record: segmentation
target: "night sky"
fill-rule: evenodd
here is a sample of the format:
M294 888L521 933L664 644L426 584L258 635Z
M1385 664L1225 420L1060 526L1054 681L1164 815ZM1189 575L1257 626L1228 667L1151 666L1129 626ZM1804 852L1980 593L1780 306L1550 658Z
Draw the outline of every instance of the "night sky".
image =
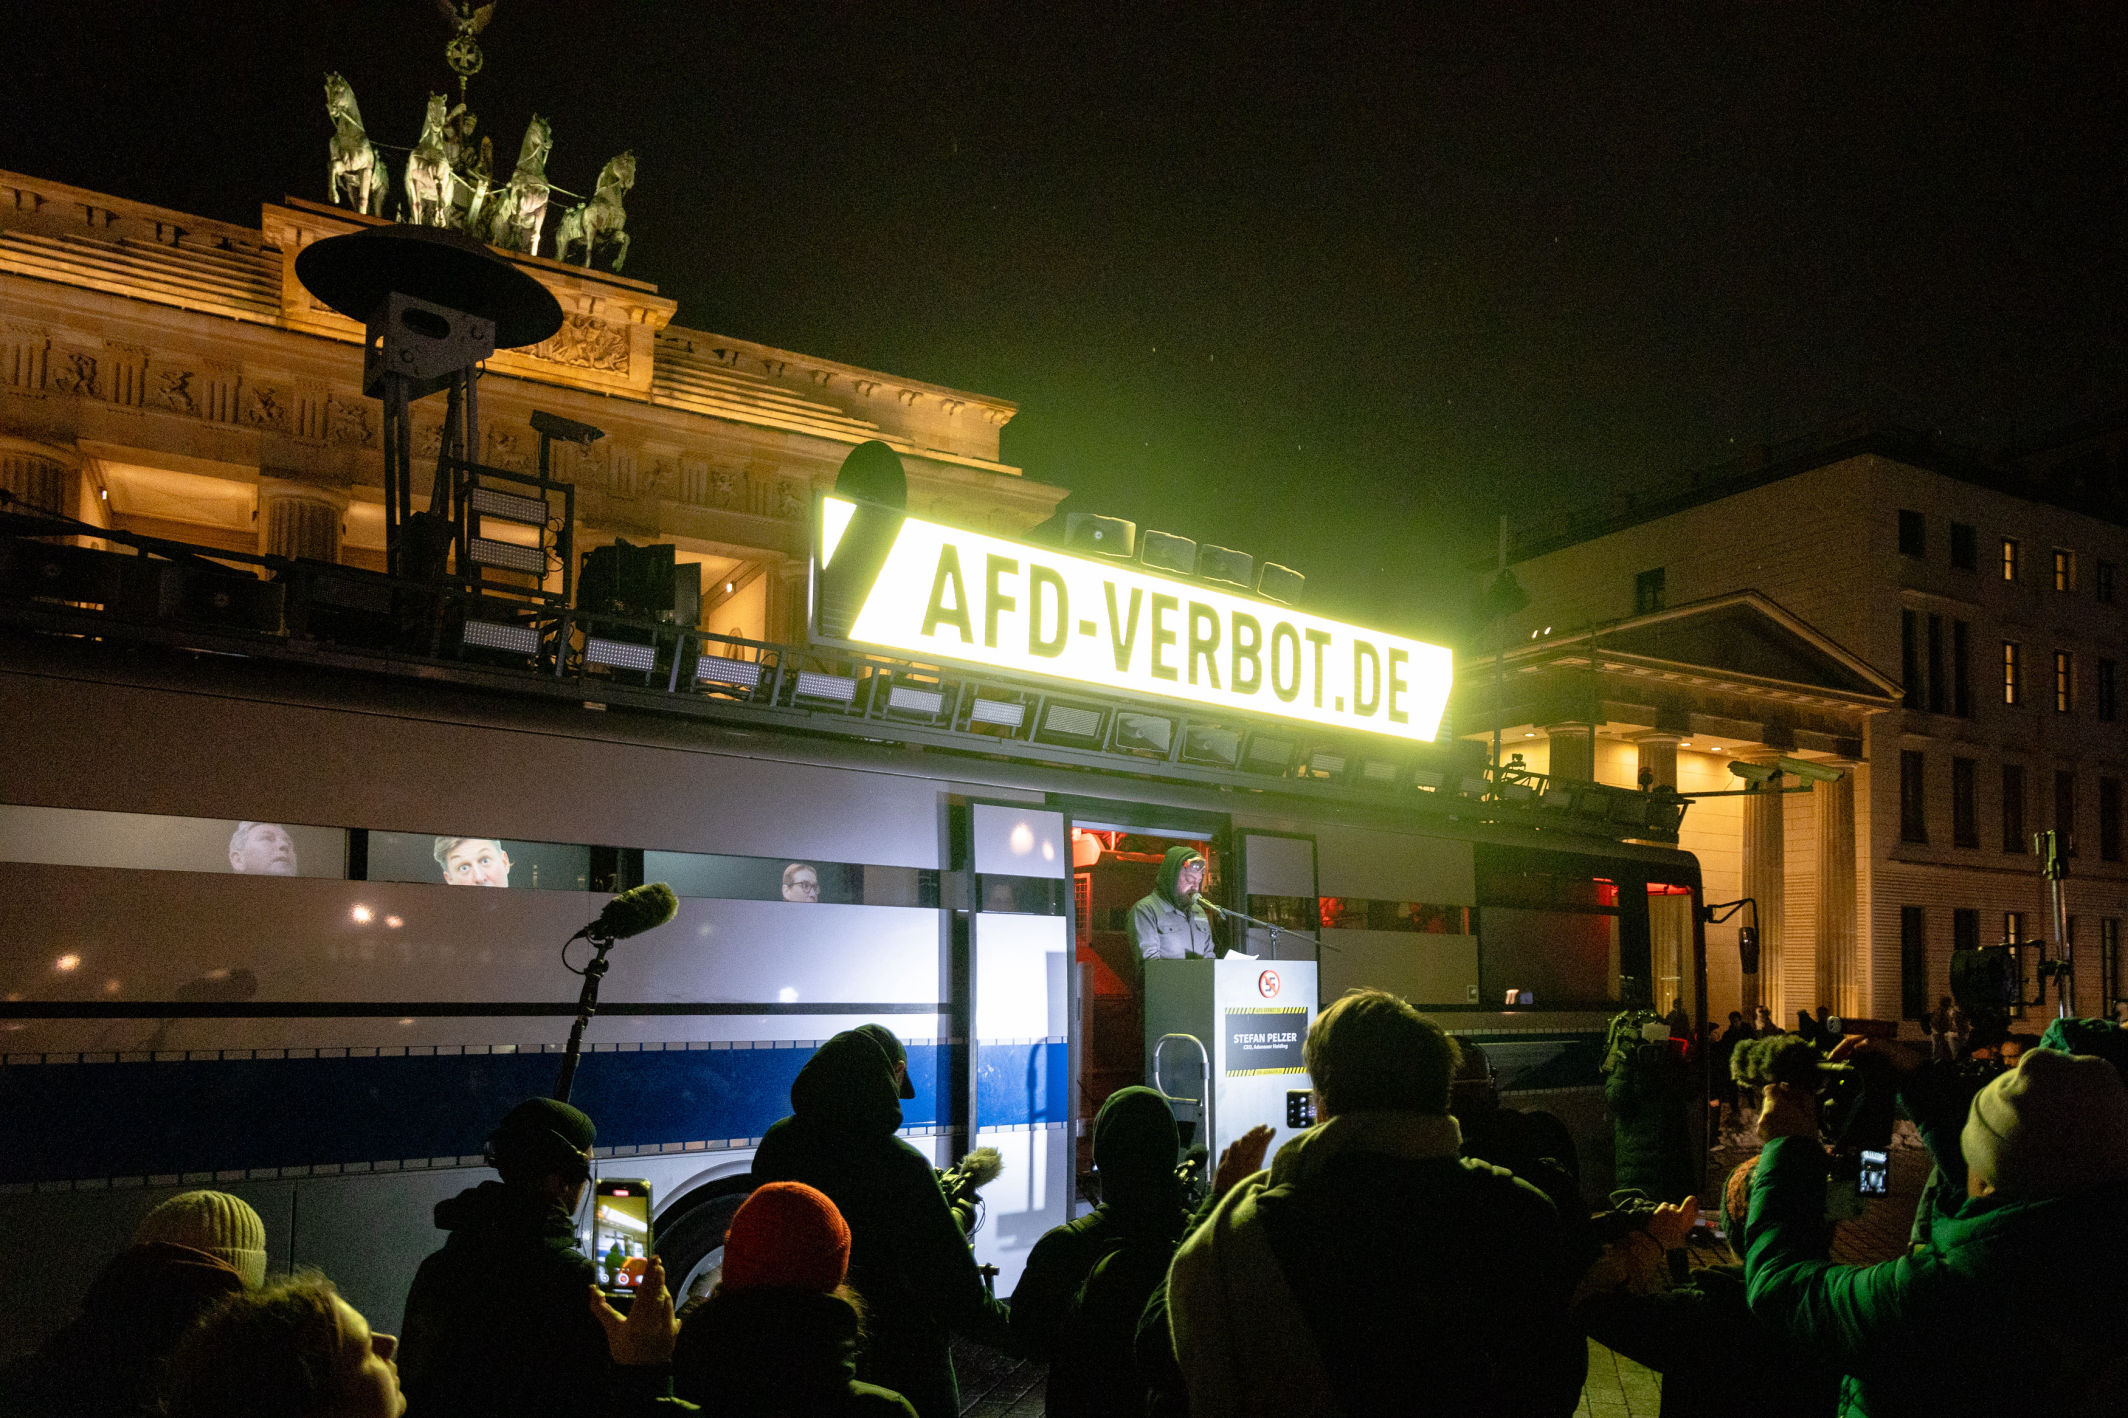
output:
M1287 561L1309 574L1313 608L1399 628L1434 629L1452 619L1440 572L1488 546L1498 515L1532 522L1863 411L1987 449L2128 403L2128 219L2122 146L2128 89L2128 6L1787 4L1326 6L630 4L500 0L471 102L506 171L532 110L554 124L553 181L585 192L613 152L638 153L628 270L681 301L680 323L1019 401L1003 457L1073 491L1069 503ZM210 216L255 223L262 199L325 196L324 71L351 79L373 139L411 144L426 92L454 86L433 1L168 3L15 6L0 97L0 166Z

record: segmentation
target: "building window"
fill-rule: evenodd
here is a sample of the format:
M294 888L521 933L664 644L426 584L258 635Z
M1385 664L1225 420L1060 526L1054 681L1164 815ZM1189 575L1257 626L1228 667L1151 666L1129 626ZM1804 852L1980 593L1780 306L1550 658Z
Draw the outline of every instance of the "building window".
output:
M2021 942L2024 938L2024 913L2016 911L2005 911L2003 918L2004 942Z
M1635 614L1645 614L1662 610L1665 604L1665 568L1655 568L1638 574L1635 579L1634 602Z
M2020 649L2018 643L2005 641L2003 645L2003 702L2007 705L2017 705L2021 700Z
M2023 769L2020 765L2004 764L2001 770L2001 784L2002 852L2012 854L2021 854L2027 851L2025 836L2025 790Z
M2073 551L2056 547L2052 555L2054 589L2058 592L2069 592L2075 590L2075 559Z
M2057 713L2068 713L2072 710L2073 687L2073 653L2065 650L2057 650L2054 654L2054 707Z
M1918 558L1926 556L1925 537L1925 518L1921 511L1901 509L1898 513L1898 540L1899 550L1902 555Z
M1943 627L1941 616L1931 614L1928 618L1927 663L1929 698L1928 709L1933 713L1947 713L1951 707L1948 694Z
M1950 525L1949 540L1950 563L1954 568L1969 571L1977 570L1977 535L1974 526L1953 521Z
M2120 918L2101 918L2100 927L2101 1000L2103 1014L2110 1014L2112 1002L2123 997L2120 955Z
M2117 717L2117 666L2114 660L2102 658L2096 661L2096 716L2102 722L2114 722Z
M2008 582L2016 582L2019 574L2019 549L2017 539L2005 537L2001 543L2001 561L2002 579Z
M1954 846L1976 848L1980 845L1977 821L1976 760L1955 756L1952 760L1952 797Z
M2065 856L2075 856L2075 827L2076 773L2068 770L2057 770L2054 774L2054 829L2057 835L2059 852Z
M1919 632L1919 614L1911 610L1901 610L1901 681L1903 688L1903 706L1909 709L1920 710L1925 707L1920 667Z
M1973 713L1970 683L1970 625L1961 620L1952 622L1952 714L1962 718L1971 718Z
M2098 779L2098 812L2099 854L2102 861L2118 863L2121 859L2120 781L2116 778L2103 776Z
M1917 905L1905 905L1900 907L1901 975L1902 1017L1909 1019L1925 1019L1930 1009L1927 947L1924 909Z
M1921 844L1927 842L1925 799L1925 755L1919 750L1902 750L1900 758L1901 841Z
M2094 589L2095 597L2099 602L2110 604L2115 600L2115 563L2101 559L2094 564Z

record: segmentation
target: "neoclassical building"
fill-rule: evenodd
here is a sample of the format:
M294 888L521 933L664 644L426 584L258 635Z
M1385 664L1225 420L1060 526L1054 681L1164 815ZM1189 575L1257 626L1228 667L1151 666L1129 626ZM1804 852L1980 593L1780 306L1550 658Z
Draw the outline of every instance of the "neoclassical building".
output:
M309 244L379 220L299 198L263 205L258 228L229 225L23 175L0 172L0 485L29 504L101 525L232 550L308 557L381 571L384 543L379 405L361 394L361 327L318 304L294 277L295 256ZM510 256L554 293L565 314L561 331L535 347L497 353L481 383L483 459L492 465L529 470L538 442L527 420L535 408L602 428L606 436L588 449L559 445L556 471L575 484L579 552L621 538L674 543L678 560L702 566L702 628L761 640L803 640L805 549L812 488L831 480L853 445L878 438L895 447L909 474L911 508L959 524L1013 534L1045 521L1064 494L999 461L1000 431L1016 411L1012 403L673 324L677 305L649 283L538 257ZM415 405L416 459L440 441L442 399Z
M1501 724L1504 747L1537 768L1629 786L1644 772L1687 793L1744 789L1730 762L1757 773L1788 757L1840 772L1800 793L1698 798L1686 814L1680 844L1701 857L1710 900L1755 898L1763 931L1762 968L1755 985L1739 974L1735 932L1749 913L1709 928L1710 1014L1764 1001L1785 1019L1822 1003L1845 1015L1911 1020L1946 992L1953 947L2053 935L2048 895L2031 848L2032 832L2057 828L2072 845L2067 893L2079 1013L2102 1014L2123 994L2119 941L2128 899L2121 812L2128 751L2119 702L2119 570L2128 551L2119 498L2120 440L2086 429L2073 440L1988 461L1909 433L1851 425L1702 476L1668 492L1585 509L1514 540L1509 559L1530 603L1508 619L1503 675L1491 660L1466 660L1457 701L1459 730L1476 737Z

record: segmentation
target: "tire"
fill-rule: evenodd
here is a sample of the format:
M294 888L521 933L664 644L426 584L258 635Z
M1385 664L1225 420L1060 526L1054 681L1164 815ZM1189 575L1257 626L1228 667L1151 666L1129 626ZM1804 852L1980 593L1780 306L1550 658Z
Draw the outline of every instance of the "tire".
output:
M663 1260L676 1307L708 1294L720 1278L725 1236L733 1215L751 1192L753 1183L742 1177L704 1187L683 1200L680 1212L660 1217L654 1252Z

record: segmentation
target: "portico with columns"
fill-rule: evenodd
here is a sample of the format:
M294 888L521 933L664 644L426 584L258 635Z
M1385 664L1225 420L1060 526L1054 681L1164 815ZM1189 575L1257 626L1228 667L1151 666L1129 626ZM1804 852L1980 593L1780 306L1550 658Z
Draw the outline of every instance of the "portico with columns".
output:
M1859 817L1855 778L1867 774L1864 724L1898 704L1898 686L1859 658L1758 592L1746 591L1600 625L1542 630L1496 656L1472 657L1460 665L1455 710L1459 733L1490 742L1497 724L1503 759L1535 772L1620 786L1669 787L1692 798L1677 844L1700 858L1706 902L1755 901L1761 943L1759 972L1746 976L1740 966L1736 929L1752 920L1751 906L1707 930L1710 1018L1764 1004L1793 1027L1795 1012L1824 1004L1848 1016L1868 1014L1870 962L1862 950L1869 832ZM1757 791L1728 767L1733 762L1771 766L1784 757L1839 771L1838 779L1803 785L1792 775Z

